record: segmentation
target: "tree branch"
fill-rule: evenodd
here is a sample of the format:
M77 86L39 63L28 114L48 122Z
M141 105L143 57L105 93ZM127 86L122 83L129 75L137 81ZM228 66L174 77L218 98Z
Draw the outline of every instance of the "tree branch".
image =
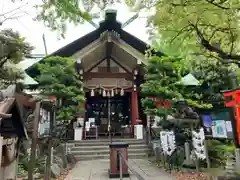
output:
M191 24L190 24L195 30L198 38L199 38L200 43L203 47L212 52L214 52L218 54L218 56L225 60L229 60L229 59L233 60L237 60L240 61L240 55L235 54L231 54L224 51L220 48L214 46L210 44L210 42L206 39L202 33L198 28L197 25Z
M221 9L222 9L226 10L231 9L223 6L222 6L219 4L215 2L213 1L215 0L205 0L206 2L215 6Z
M179 31L177 33L170 41L170 43L171 45L173 41L180 35L185 31L186 31L190 30L188 28L190 27L189 23L188 25L184 27Z

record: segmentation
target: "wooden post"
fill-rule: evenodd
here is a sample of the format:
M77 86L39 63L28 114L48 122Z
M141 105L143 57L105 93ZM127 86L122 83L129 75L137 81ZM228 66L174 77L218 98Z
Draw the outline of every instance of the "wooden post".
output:
M208 153L207 141L205 138L204 143L204 148L206 157L207 167L209 170L211 167L210 159Z
M45 176L45 180L51 180L51 169L52 161L53 147L52 149L53 143L53 133L55 121L55 109L53 106L52 108L50 122L49 138L48 151L48 155L46 163L46 169Z
M197 157L195 161L196 165L196 171L198 174L200 170L199 167L199 159Z
M41 104L40 102L36 102L36 106L34 114L35 118L34 116L33 126L32 137L31 152L29 165L28 174L28 180L34 180L33 177L33 171L35 166L36 152L37 144L38 132L38 128L40 113L40 104Z
M0 136L0 164L2 161L2 150L3 142L3 138L4 137Z

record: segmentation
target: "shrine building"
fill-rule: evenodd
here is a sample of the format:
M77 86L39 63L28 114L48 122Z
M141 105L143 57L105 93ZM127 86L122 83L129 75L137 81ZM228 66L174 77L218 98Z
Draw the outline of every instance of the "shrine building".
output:
M85 121L94 117L96 124L100 127L98 131L99 135L106 133L108 127L109 121L111 121L112 131L117 135L120 131L120 126L136 125L138 119L142 120L142 124L146 125L146 119L141 104L140 85L143 81L144 71L144 65L147 64L147 60L145 56L145 52L149 47L146 43L122 29L122 24L116 20L117 15L116 11L108 10L105 14L105 20L101 21L97 29L91 32L49 55L50 56L70 57L75 59L80 68L79 72L84 83L84 89L86 96L86 106ZM33 78L36 70L29 68L26 72Z

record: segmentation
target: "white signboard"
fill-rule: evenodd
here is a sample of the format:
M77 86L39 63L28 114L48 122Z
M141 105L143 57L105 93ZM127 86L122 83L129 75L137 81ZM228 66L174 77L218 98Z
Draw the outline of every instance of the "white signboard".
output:
M202 160L206 159L206 154L204 144L205 137L204 133L204 129L202 128L198 131L200 132L192 131L192 138L193 148L194 148L193 150L195 153L198 159L202 159Z
M38 135L41 137L47 136L49 135L50 125L50 112L42 108L40 110L40 117L38 131Z
M232 125L231 121L227 121L225 122L226 124L226 131L228 132L232 132L233 131L232 126Z
M161 145L163 152L170 156L175 150L176 148L175 135L173 131L161 131L160 134Z

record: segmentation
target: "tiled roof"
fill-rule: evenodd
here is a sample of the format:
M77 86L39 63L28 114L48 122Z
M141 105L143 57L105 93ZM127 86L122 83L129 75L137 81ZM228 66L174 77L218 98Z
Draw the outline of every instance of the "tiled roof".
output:
M12 97L5 97L5 98L0 100L0 121L7 118L11 118L8 116L12 116L10 114L6 114L10 112L12 107L15 105L16 105L19 111L19 107L17 103L16 98ZM12 119L12 121L17 121L18 119L20 127L18 125L17 129L21 131L22 131L22 132L27 139L28 137L28 135L27 135L23 120L20 114L20 111L19 113L19 118L15 119Z
M11 115L9 114L7 114L9 110L12 106L15 100L15 98L6 98L2 101L0 101L0 120L2 120L2 118L6 118Z
M0 101L0 120L2 120L2 118L7 118L11 117L11 114L7 114L10 108L15 100L15 98L6 98L2 101Z

